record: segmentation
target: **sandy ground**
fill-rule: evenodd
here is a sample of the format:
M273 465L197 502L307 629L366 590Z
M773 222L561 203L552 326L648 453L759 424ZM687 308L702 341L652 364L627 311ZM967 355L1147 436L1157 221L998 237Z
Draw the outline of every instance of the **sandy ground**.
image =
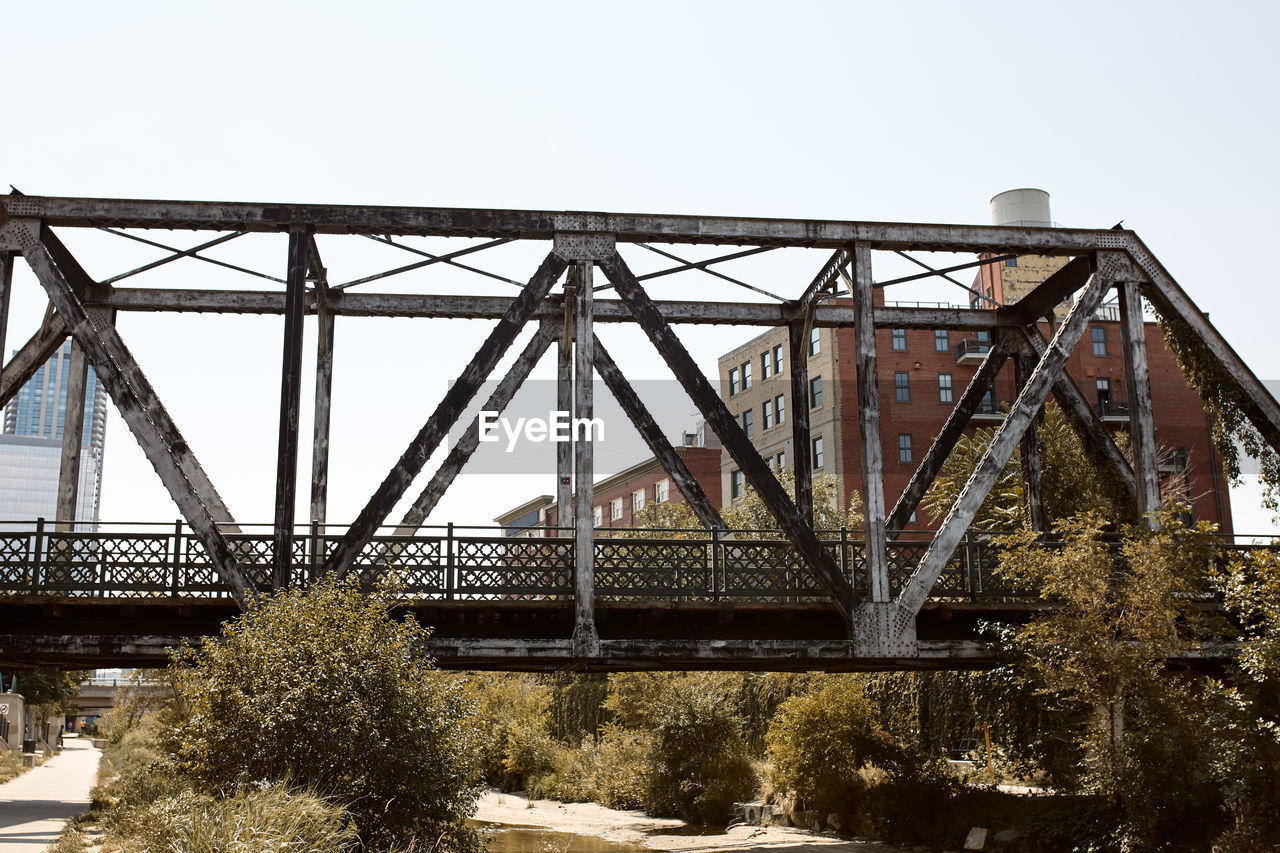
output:
M529 801L520 795L490 791L482 795L475 818L480 821L542 827L559 831L599 837L609 841L642 845L653 849L675 853L715 853L719 851L786 851L790 853L899 853L899 849L873 843L840 839L793 828L740 826L715 835L692 835L662 834L664 829L673 830L684 826L683 821L650 817L641 812L612 810L593 803L562 803L546 800Z

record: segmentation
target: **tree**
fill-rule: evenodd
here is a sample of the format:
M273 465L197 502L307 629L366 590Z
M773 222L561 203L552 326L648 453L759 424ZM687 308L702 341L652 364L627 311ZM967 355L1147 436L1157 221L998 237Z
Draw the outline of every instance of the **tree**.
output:
M1046 518L1051 522L1090 512L1121 520L1136 520L1136 511L1129 499L1112 484L1112 478L1093 461L1057 406L1046 403L1041 420L1036 425L1041 457L1041 491ZM935 523L947 514L997 433L994 428L984 427L959 440L921 503ZM1030 522L1026 484L1021 471L1020 450L1016 450L1000 474L970 526L980 530L1014 530L1028 527ZM1123 448L1128 448L1124 433L1118 435Z
M40 668L23 673L19 680L20 691L25 700L38 734L42 739L48 735L43 730L45 721L51 717L73 714L77 708L75 701L79 694L80 686L90 674L85 671L64 671L47 668Z
M782 703L769 728L766 738L768 758L772 765L772 780L776 790L794 793L803 807L841 813L852 811L867 787L860 774L865 766L884 761L893 741L877 724L872 706L854 676L835 676L813 692L793 696Z
M1086 723L1078 734L1083 756L1082 782L1086 789L1106 796L1116 807L1123 847L1149 850L1177 838L1195 844L1183 825L1185 813L1212 813L1218 796L1206 772L1210 755L1203 699L1188 683L1167 672L1167 660L1199 650L1205 626L1197 605L1203 598L1207 571L1215 556L1216 537L1213 525L1184 526L1171 510L1159 514L1157 530L1129 529L1121 540L1104 532L1109 521L1093 513L1062 525L1063 543L1048 547L1028 531L1014 535L1001 558L998 573L1053 604L1022 625L1004 629L1005 645L1041 696L1076 710Z
M476 736L469 719L472 709L461 681L439 673L420 650L429 633L410 617L398 622L390 617L392 590L361 591L354 582L325 582L309 590L290 589L255 603L200 649L179 652L172 663L180 693L191 713L174 731L176 753L183 768L209 793L231 794L238 786L275 782L313 789L340 801L350 812L366 845L375 850L414 837L449 850L477 851L478 839L464 823L474 809L477 792Z

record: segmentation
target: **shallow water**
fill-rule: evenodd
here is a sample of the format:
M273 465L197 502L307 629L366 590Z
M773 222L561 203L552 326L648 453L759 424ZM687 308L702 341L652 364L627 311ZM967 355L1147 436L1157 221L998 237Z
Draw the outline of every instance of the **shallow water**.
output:
M471 825L480 830L484 836L489 853L640 853L653 853L644 847L607 841L597 837L557 831L530 826L472 821Z

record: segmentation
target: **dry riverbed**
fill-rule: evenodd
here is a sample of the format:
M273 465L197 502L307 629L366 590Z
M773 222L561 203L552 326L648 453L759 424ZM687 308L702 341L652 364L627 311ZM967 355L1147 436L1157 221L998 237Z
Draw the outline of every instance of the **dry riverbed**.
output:
M680 832L685 826L683 821L651 817L639 811L624 811L609 809L593 803L563 803L547 800L530 801L519 795L489 791L481 797L475 819L486 822L528 826L597 837L613 842L638 845L672 853L716 853L720 851L784 851L788 853L899 853L899 849L873 843L834 838L796 828L740 826L718 833L706 835L691 835Z

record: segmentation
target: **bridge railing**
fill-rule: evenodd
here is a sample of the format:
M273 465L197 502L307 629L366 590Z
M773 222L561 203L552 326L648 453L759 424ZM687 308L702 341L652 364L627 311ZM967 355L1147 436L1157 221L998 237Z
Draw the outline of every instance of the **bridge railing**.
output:
M180 521L169 525L101 524L96 531L65 531L39 519L35 522L0 522L0 596L39 596L85 598L224 598L230 595L198 541ZM600 600L741 601L792 603L827 600L826 590L793 548L776 530L707 531L701 528L670 530L600 529L594 544L596 595ZM576 545L569 529L531 529L513 537L501 528L447 525L399 535L390 527L373 538L355 560L352 571L366 584L392 574L404 596L411 599L471 600L541 600L573 597ZM1030 591L1014 589L996 573L1003 535L973 532L962 541L933 588L932 599L989 602L1035 597ZM226 536L249 581L261 591L269 589L274 559L274 536L269 526L261 524ZM300 528L293 543L293 585L310 585L323 575L325 559L334 551L344 527ZM866 592L865 552L856 530L817 530L818 537L861 598ZM911 575L933 539L930 531L891 532L889 554L891 590L896 593ZM1223 541L1226 548L1258 547L1256 543Z

